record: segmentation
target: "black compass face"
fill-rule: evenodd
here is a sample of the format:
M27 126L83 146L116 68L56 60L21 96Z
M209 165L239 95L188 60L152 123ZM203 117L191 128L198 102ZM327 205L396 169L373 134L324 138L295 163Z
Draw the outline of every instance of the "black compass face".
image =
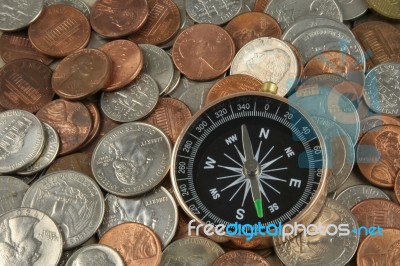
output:
M207 109L194 121L177 144L175 168L175 180L181 199L192 213L204 222L215 224L227 224L237 222L244 224L271 224L285 223L294 217L309 204L321 181L323 155L320 141L310 122L296 109L292 107L285 101L261 95L233 97L218 103Z

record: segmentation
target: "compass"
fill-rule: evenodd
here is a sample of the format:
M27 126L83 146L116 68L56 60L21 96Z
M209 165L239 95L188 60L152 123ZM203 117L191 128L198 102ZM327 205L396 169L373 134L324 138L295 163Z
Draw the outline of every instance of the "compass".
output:
M313 220L320 209L326 196L326 153L321 136L310 118L296 106L289 103L286 99L264 93L251 92L228 96L202 109L187 125L178 139L174 149L171 175L175 193L180 204L186 213L199 223L220 224L226 225L237 222L241 224L256 224L260 222L264 225L295 222L307 224Z

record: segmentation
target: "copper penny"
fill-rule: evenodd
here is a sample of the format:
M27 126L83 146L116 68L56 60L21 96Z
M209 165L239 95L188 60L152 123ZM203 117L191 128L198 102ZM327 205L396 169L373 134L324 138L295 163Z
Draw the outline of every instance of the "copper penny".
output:
M400 202L400 171L397 175L394 186L394 190L397 201Z
M220 256L213 264L213 266L242 266L251 265L264 266L268 266L270 265L267 260L266 260L261 256L253 252L244 250L235 250L226 253Z
M371 56L367 61L368 68L371 68L382 63L390 61L395 61L400 62L400 31L395 27L388 23L377 21L370 21L358 25L352 29L354 34L364 49Z
M91 143L96 138L100 131L101 119L101 114L96 104L92 102L86 101L83 103L90 113L92 122L93 122L93 125L90 131L89 136L85 142L81 145L81 149Z
M360 141L356 152L357 162L360 170L364 177L365 177L374 185L384 188L393 188L395 179L400 169L400 126L390 125L383 125L383 126L372 129L363 136Z
M91 10L90 20L93 30L104 37L109 38L118 38L129 35L142 27L148 18L148 5L146 0L97 0L94 4Z
M108 231L100 238L99 244L103 244L111 247L118 251L127 266L153 266L159 265L162 256L161 243L156 234L151 229L144 225L137 223L126 223L115 226Z
M140 72L143 66L143 54L138 45L130 41L126 40L116 40L105 44L98 48L100 50L104 52L108 55L112 62L112 69L111 76L104 89L102 90L109 92L124 87L136 78Z
M395 228L400 229L400 206L394 202L384 199L368 199L360 202L351 209L352 214L355 216L359 226L363 226L367 227L374 226L380 226L383 228ZM360 238L360 242L365 239L365 231L361 231Z
M173 98L160 98L158 102L154 111L143 121L154 125L163 131L170 139L174 144L177 139L185 125L189 121L192 116L190 109L181 101Z
M282 34L282 31L277 21L271 16L267 14L259 12L247 12L233 18L227 25L225 29L232 37L235 43L236 51L237 51L249 42L257 38L264 37L271 37L280 38Z
M2 58L6 63L19 59L32 59L43 63L49 65L53 60L53 59L37 51L32 45L29 39L27 34L24 32L14 32L12 33L3 33L0 39L0 54Z
M41 109L39 111L36 115L41 121L49 124L54 127L59 135L61 144L60 148L59 155L64 155L72 152L80 147L85 142L89 135L92 126L92 122L90 114L87 108L81 102L70 102L62 99L58 99L49 103Z
M264 12L267 5L268 5L269 1L270 0L256 0L254 6L254 11L257 12Z
M178 36L173 46L173 60L178 70L190 79L201 81L210 80L223 74L230 66L235 54L235 45L231 35L219 26L208 24L197 24L186 29Z
M84 174L90 177L94 178L92 173L91 166L91 156L87 154L81 153L76 153L68 155L59 158L54 161L47 170L46 173L47 174L59 171L70 170L76 171Z
M0 105L7 109L22 109L34 113L52 100L54 96L54 91L52 90L51 83L52 71L48 66L41 62L30 59L19 59L6 64L1 70L0 79Z
M221 79L216 83L212 86L208 93L206 100L206 105L213 101L225 96L241 92L254 91L259 91L263 83L254 77L242 74L235 74Z
M159 45L167 42L175 36L178 31L180 27L180 15L179 10L176 4L171 0L148 0L149 8L149 16L143 27L138 31L128 37L128 39L136 43L143 44L148 44Z
M71 54L62 60L57 66L52 78L52 86L54 90L60 97L71 100L78 100L86 98L104 88L110 77L112 65L111 61L106 53L96 49L81 49Z
M399 265L400 251L400 230L391 228L389 229L382 229L382 236L369 236L360 244L359 249L357 255L357 265L362 266L381 265L394 266Z

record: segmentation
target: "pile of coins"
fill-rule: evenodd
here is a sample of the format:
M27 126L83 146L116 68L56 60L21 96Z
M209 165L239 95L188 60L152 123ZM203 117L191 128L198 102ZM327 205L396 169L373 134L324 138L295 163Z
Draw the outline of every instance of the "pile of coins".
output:
M395 265L400 257L400 119L400 4L397 0L304 0L300 1L282 0L87 0L4 0L0 5L0 54L3 61L0 78L0 265L357 265ZM286 242L270 248L258 246L257 242L188 236L188 217L177 205L169 175L173 146L188 121L203 107L224 96L240 92L260 91L266 82L276 83L278 95L286 98L310 115L321 131L327 149L329 173L328 198L314 224L348 224L355 228L377 226L384 228L382 237L353 234L343 237L338 235L310 236L301 234Z

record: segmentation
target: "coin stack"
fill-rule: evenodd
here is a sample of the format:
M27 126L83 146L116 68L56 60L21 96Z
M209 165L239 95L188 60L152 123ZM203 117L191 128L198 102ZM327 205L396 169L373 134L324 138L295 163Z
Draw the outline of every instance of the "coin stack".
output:
M400 258L400 45L400 2L396 0L301 0L43 0L3 0L0 6L0 57L0 129L0 265L306 265L397 265ZM188 223L192 218L178 206L169 174L174 144L191 117L208 104L225 96L240 92L262 91L268 81L277 86L277 94L300 108L312 118L322 134L328 157L328 198L314 222L322 224L348 224L353 228L382 226L383 236L349 235L300 235L269 248L239 239L230 240L188 235Z

